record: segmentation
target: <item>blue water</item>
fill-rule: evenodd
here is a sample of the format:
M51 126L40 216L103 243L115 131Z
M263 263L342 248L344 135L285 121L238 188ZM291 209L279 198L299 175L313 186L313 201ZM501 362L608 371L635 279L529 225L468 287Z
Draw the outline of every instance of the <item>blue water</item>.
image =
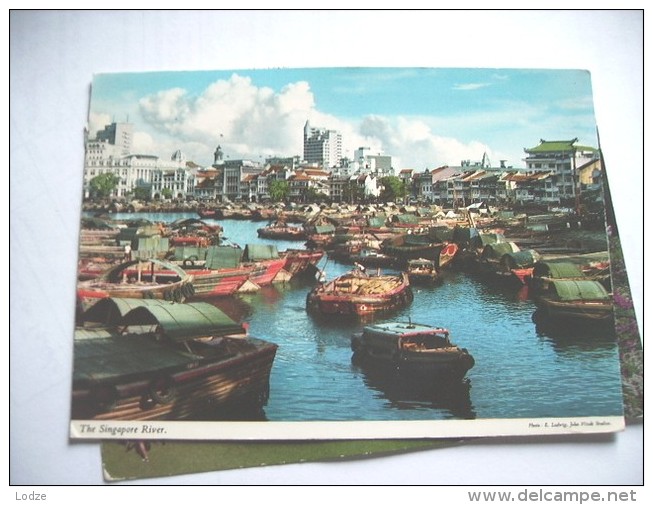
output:
M393 376L353 364L349 338L362 324L352 321L314 318L306 313L305 298L312 285L312 280L295 280L263 289L257 293L213 300L215 304L236 320L249 322L251 335L279 344L271 376L270 398L264 414L267 419L281 421L332 420L408 420L601 416L622 415L622 402L618 352L613 333L609 330L536 327L531 318L536 306L523 293L513 288L498 288L463 273L447 271L442 285L429 288L413 287L415 298L410 306L384 319L394 318L447 327L453 342L469 350L476 362L464 381L456 386L436 387L427 384L403 383ZM224 236L243 246L248 243L275 244L279 250L304 247L302 242L276 241L258 238L256 232L265 222L223 220ZM195 213L159 214L115 214L114 219L144 218L167 222L186 217L196 217ZM324 257L320 264L329 280L351 267L328 260Z

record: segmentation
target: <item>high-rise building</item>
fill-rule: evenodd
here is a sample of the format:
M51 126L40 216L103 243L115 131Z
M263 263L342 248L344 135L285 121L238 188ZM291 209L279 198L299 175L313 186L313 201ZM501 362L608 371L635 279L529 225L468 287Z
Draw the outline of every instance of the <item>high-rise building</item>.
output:
M307 120L304 127L304 160L309 163L317 163L324 168L330 168L336 166L340 163L342 156L342 137L340 133L335 130L330 130L322 128L312 128Z

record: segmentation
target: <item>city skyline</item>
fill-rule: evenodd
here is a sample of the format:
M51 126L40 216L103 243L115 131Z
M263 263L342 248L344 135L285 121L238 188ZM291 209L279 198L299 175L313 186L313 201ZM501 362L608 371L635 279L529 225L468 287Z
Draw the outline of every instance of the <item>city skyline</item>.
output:
M523 167L524 149L538 144L540 140L579 139L579 144L597 147L590 74L582 70L464 69L418 68L315 68L311 69L286 69L98 74L93 81L89 119L91 134L113 121L134 123L134 152L168 157L179 148L190 159L203 166L211 165L215 147L220 144L226 157L262 161L265 157L303 155L303 126L307 120L313 125L342 132L343 156L352 158L354 150L363 146L392 157L394 169L411 168L419 170L445 165L457 165L462 160L480 161L485 152L496 168L503 159L508 166Z

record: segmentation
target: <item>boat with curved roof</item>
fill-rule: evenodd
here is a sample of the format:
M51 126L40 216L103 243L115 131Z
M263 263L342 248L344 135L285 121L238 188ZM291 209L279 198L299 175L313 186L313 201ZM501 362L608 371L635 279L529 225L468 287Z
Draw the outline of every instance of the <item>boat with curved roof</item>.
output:
M593 322L604 322L609 321L614 317L612 297L600 282L592 280L555 279L548 282L544 285L542 290L538 292L535 301L538 308L536 312L538 316L543 316L551 320L562 321Z
M269 394L269 378L277 348L276 344L248 336L245 326L235 322L214 306L204 302L184 304L155 300L107 298L99 301L81 315L75 332L72 407L72 419L121 420L167 420L212 418L216 414L229 416L236 408L259 409L266 405Z

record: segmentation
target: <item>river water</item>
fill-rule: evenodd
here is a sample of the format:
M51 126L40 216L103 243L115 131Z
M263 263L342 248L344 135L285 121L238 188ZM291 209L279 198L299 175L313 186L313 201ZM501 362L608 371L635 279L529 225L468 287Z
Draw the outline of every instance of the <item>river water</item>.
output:
M468 349L476 360L462 384L440 388L416 383L406 384L377 370L365 369L351 362L350 336L363 325L352 321L316 319L306 313L305 300L313 280L297 280L264 288L256 293L216 299L212 302L236 320L249 323L251 335L279 344L271 376L269 404L265 407L265 419L278 421L395 420L416 420L609 416L622 414L621 382L618 352L613 329L537 328L531 319L535 307L522 290L490 285L464 273L446 271L443 284L431 288L413 287L415 301L408 307L383 319L407 320L449 328L452 342ZM266 223L223 219L224 237L244 247L248 243L275 244L279 250L304 247L302 242L275 241L258 238L256 231ZM194 213L114 214L114 219L144 218L154 221L170 222L180 218L197 217ZM325 255L320 264L329 280L352 267L328 260Z

